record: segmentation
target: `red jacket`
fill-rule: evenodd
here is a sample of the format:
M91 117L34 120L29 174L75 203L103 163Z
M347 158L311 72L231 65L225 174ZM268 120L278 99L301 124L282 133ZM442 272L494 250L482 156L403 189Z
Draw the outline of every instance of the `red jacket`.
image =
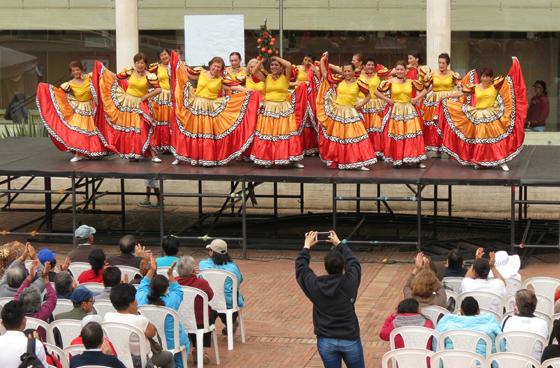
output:
M103 276L102 278L103 273L103 269L99 270L99 272L97 276L95 275L94 270L90 269L85 271L79 276L78 281L80 284L85 283L92 282L99 283L103 283Z
M420 314L410 313L404 313L400 314L391 314L385 321L383 325L379 334L380 338L385 341L389 341L391 332L395 329L394 322L395 318L400 317L414 317L416 316L423 317L424 320L423 327L434 328L432 321ZM404 348L404 343L402 337L398 334L395 338L395 348ZM427 349L430 350L432 345L430 340L427 345Z
M196 288L204 292L208 295L208 301L212 300L214 293L207 280L200 278L199 279L196 275L192 275L187 277L181 277L177 278L177 282L181 285ZM203 303L202 298L196 296L195 303L195 314L198 327L202 327L204 322L203 319ZM208 310L209 316L212 310L209 306Z

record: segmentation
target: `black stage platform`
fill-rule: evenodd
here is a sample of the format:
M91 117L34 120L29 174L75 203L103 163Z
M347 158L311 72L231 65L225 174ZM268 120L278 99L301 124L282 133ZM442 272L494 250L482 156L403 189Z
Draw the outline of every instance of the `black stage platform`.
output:
M560 147L550 146L527 146L515 160L509 163L510 171L506 173L500 169L476 169L462 166L450 159L429 159L426 163L427 168L405 167L397 169L386 163L379 163L371 167L369 172L354 170L345 171L329 169L316 157L306 158L303 162L305 169L285 168L261 168L249 163L236 161L225 167L204 168L187 165L171 166L172 156L162 156L164 163L156 164L149 161L131 162L114 157L100 160L69 162L70 155L56 150L49 139L37 138L13 138L0 140L0 197L7 197L8 201L1 209L8 210L21 193L45 194L45 216L41 218L41 225L48 229L54 213L62 211L64 199L73 202L67 212L73 213L73 229L77 224L76 206L94 211L99 187L104 178L120 179L122 191L104 194L121 196L121 213L124 229L125 195L143 195L143 193L124 192L124 179L155 179L160 181L162 198L179 197L199 198L199 213L202 213L202 199L207 197L224 198L223 210L235 207L237 202L242 225L241 236L233 239L241 241L244 248L246 243L246 201L255 199L254 187L262 183L300 183L299 194L279 195L275 184L273 195L263 197L274 197L274 210L276 215L278 198L300 198L302 214L304 210L303 196L304 184L332 184L332 197L325 192L325 201L332 201L333 217L333 226L336 227L337 201L356 201L359 212L359 202L377 202L378 208L392 201L412 201L417 203L417 241L413 242L417 247L421 246L422 201L448 202L448 214L451 215L452 185L502 186L511 187L511 246L531 246L515 241L515 221L527 219L527 205L532 204L560 205L560 201L531 201L527 199L527 187L560 187ZM177 180L198 181L199 187L197 193L166 193L164 186L165 180ZM381 194L382 184L399 184L409 186L412 196L388 197ZM231 192L222 194L203 193L202 186L204 181L231 182ZM51 178L71 178L72 186L63 191L51 189ZM337 184L356 184L356 196L338 196ZM360 196L360 185L377 184L377 196L370 197ZM43 178L43 190L27 189L30 183L37 178ZM434 194L430 199L421 194L427 185L434 186ZM164 206L160 206L160 231L164 235ZM447 186L447 197L442 198L438 196L437 186ZM63 200L53 206L52 193L64 194ZM14 189L14 180L22 177L27 179L26 184ZM18 234L17 230L29 224L22 224L8 233ZM85 196L86 200L78 202L77 194ZM71 236L70 232L57 234ZM207 236L194 237L205 240ZM40 231L46 236L52 233ZM437 205L433 215L437 216ZM516 190L520 194L516 199Z

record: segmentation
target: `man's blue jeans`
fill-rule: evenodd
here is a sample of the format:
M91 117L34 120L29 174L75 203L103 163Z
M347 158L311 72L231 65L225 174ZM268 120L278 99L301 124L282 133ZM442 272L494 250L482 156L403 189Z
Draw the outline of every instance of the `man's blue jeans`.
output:
M360 339L352 340L317 337L317 342L318 350L325 368L341 368L341 363L343 359L348 368L364 368L365 366L362 345Z

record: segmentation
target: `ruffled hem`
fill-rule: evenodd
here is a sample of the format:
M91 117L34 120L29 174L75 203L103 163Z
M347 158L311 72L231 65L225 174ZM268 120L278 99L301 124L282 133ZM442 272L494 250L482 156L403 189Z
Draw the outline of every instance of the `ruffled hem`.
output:
M395 103L392 108L389 108L383 119L384 130L382 142L383 148L383 156L385 161L392 162L395 166L404 164L417 163L426 159L424 138L422 128L422 121L416 108L411 104L401 104Z

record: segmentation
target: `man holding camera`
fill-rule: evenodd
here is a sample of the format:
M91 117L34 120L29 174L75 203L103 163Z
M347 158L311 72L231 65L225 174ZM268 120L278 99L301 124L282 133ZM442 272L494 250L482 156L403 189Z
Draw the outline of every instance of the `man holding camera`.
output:
M324 265L328 275L316 276L309 266L310 260L310 250L318 241L316 231L311 231L305 234L305 243L295 262L297 282L313 304L313 316L314 332L317 337L318 350L325 367L330 368L340 367L343 359L348 368L361 368L365 367L358 320L354 307L361 278L361 266L344 240L340 241L335 231L330 231L325 241L334 245L324 258Z

